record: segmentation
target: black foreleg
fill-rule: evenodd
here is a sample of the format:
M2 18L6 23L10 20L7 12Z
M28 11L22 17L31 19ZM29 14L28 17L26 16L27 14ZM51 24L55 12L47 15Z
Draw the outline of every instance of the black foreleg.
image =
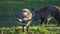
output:
M43 23L45 19L41 19L41 23L39 24L43 24Z
M22 32L24 32L24 28L25 26L23 24L22 28Z

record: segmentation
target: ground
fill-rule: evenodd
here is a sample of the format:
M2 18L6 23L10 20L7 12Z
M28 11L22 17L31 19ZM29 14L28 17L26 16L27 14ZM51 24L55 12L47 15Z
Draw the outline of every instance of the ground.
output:
M39 26L41 25L37 26L32 26L30 27L30 31L28 33L25 28L25 32L22 32L21 27L22 26L12 27L4 27L0 28L0 34L60 34L60 27L58 26L53 25L55 24L48 24L50 25L45 25Z

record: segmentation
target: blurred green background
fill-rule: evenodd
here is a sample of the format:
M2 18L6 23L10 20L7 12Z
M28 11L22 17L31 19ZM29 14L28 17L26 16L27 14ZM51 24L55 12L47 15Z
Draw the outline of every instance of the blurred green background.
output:
M0 27L4 27L13 26L18 26L18 24L16 20L16 18L21 10L21 9L26 8L30 9L32 11L31 9L33 8L37 10L38 9L44 6L49 5L55 5L60 6L60 0L0 0ZM32 21L31 25L38 25L40 23L33 21ZM39 21L39 20L38 19L38 21ZM55 23L55 22L54 21L54 23Z

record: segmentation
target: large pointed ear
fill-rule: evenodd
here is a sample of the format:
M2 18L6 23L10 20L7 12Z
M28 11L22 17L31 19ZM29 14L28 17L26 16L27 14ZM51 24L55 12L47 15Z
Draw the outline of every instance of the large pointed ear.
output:
M32 14L33 14L32 18L34 18L35 14L35 11L32 7L31 11L32 9Z
M36 11L33 9L32 7L32 11Z
M34 12L35 14L35 12L34 8L31 8L33 14Z

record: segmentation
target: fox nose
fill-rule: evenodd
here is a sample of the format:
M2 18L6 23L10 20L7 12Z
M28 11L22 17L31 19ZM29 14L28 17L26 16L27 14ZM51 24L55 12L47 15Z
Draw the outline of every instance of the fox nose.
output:
M34 18L33 18L36 22L38 19L38 18L34 16Z
M35 18L34 20L37 21L39 19Z

